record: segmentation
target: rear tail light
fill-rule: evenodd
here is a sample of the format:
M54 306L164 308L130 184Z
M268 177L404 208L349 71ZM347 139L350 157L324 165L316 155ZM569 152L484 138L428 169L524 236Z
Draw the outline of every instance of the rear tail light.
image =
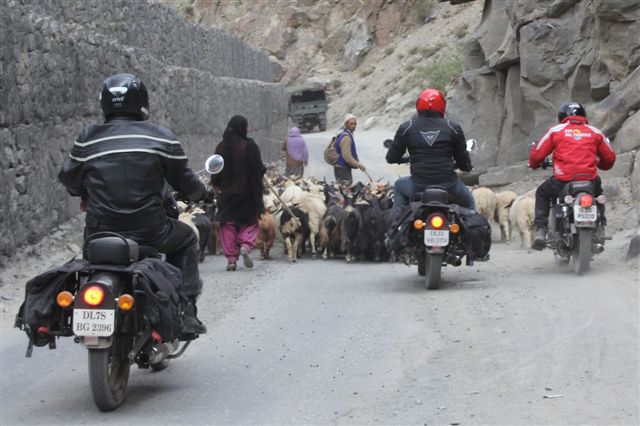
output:
M97 285L91 285L85 289L83 295L83 299L86 304L90 306L98 306L104 301L105 295L103 288Z
M73 303L74 298L71 292L67 291L63 291L59 293L58 294L56 298L56 302L59 306L63 308L67 308L71 306Z
M444 226L445 222L444 216L437 214L435 215L434 215L429 218L429 222L430 226L434 229L440 229Z
M593 205L593 201L594 201L592 196L588 194L582 194L584 195L580 196L579 203L581 207L586 208L590 207Z

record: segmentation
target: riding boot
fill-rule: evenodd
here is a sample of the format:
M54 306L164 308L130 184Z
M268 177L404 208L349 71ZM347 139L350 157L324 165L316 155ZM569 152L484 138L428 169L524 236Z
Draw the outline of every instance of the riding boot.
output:
M545 247L546 243L546 239L547 229L543 227L536 227L534 238L534 241L532 247L535 250L541 250Z
M208 331L206 327L197 317L196 297L188 297L188 304L184 312L183 325L183 329L182 334L180 340L190 340L196 338L192 336L197 335L204 334Z

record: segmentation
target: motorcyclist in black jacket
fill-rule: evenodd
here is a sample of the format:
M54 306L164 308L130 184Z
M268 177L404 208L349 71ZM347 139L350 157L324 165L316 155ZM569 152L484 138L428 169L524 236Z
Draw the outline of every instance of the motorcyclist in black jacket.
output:
M92 125L85 128L74 143L73 147L58 176L72 196L80 196L86 209L85 236L104 231L116 232L141 244L152 246L166 254L166 260L182 271L182 286L178 290L189 302L185 310L183 341L207 332L204 324L197 319L196 300L202 289L202 282L199 275L197 237L188 225L168 217L163 206L166 182L184 198L193 201L212 198L214 192L203 184L187 165L188 160L180 143L171 131L147 121L149 111L148 92L142 80L132 74L115 74L104 81L100 98L105 123Z
M417 115L400 125L386 155L386 160L389 164L406 162L404 155L408 150L411 175L399 178L394 185L392 220L397 219L403 206L408 205L413 195L423 191L428 185L442 185L453 197L454 203L467 208L475 209L475 203L470 191L458 177L455 172L456 167L463 171L472 171L472 166L463 131L459 125L445 118L446 101L443 95L436 89L426 88L419 96L416 103Z

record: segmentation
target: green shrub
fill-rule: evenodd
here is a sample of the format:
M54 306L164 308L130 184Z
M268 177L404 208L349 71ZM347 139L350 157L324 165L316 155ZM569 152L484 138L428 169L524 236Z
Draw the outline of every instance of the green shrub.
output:
M433 7L434 7L438 0L415 0L411 8L413 13L417 18L419 22L424 22L424 21Z
M446 94L446 86L453 80L458 78L462 72L460 54L457 52L451 56L439 59L435 61L419 67L416 73L416 77L415 83L422 87L431 87L437 89Z

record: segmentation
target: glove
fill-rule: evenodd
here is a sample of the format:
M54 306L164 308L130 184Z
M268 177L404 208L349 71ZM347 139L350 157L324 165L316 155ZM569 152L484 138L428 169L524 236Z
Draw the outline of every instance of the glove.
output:
M203 202L208 204L212 204L214 200L215 196L215 193L213 189L207 186L205 194L202 199Z

